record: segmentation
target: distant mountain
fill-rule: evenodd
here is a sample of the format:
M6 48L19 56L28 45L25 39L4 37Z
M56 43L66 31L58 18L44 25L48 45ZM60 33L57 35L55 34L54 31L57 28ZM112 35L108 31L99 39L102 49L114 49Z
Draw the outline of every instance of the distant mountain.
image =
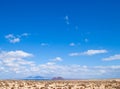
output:
M62 77L53 77L52 80L64 80L64 78Z
M49 80L49 78L47 78L40 76L29 76L23 79L28 80Z

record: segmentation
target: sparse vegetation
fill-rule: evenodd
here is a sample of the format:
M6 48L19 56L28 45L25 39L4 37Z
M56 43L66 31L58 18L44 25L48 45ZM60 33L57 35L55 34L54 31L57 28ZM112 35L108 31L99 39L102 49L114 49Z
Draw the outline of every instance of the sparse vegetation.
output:
M93 80L95 81L87 80L57 80L41 81L32 81L26 80L28 81L22 80L0 80L0 89L120 89L120 80Z

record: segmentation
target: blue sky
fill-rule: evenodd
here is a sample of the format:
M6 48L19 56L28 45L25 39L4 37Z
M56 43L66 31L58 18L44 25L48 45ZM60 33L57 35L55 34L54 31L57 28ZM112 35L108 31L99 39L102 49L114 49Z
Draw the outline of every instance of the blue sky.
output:
M0 73L1 71L0 77L1 79L14 78L22 78L22 77L39 75L41 76L48 77L61 76L65 78L120 78L120 49L119 51L120 45L120 29L120 1L118 0L5 0L0 2L0 60Z

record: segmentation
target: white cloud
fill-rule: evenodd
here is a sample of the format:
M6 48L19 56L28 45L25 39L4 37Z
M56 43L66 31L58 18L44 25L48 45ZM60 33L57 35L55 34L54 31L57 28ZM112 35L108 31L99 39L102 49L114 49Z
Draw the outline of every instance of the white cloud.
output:
M55 61L60 61L64 60L60 57L57 57L51 60Z
M105 61L109 61L116 60L120 60L120 54L116 54L116 55L111 56L107 58L104 58L101 60Z
M73 42L68 45L70 46L79 46L81 44L79 43L75 43Z
M28 33L25 33L21 34L21 36L29 36L29 34Z
M115 69L120 69L120 65L114 65L110 66L95 66L95 68L105 69L109 69L109 68L114 70Z
M82 54L80 53L70 53L69 56L80 56Z
M84 55L92 55L104 53L107 53L107 50L89 50L86 52L81 53Z
M20 42L20 38L15 38L11 40L10 39L10 43L15 43Z
M48 43L41 43L41 46L48 46Z
M66 18L64 19L69 20L69 17L67 16L64 17Z
M6 38L14 38L13 34L9 34L4 37Z
M20 38L19 37L15 37L13 34L9 34L4 37L9 40L10 43L16 43L20 42Z
M4 59L8 58L12 58L16 59L21 58L31 57L33 55L31 54L30 54L21 50L18 50L14 51L8 51L10 52L3 51L0 53L0 57L1 59L6 58Z
M119 76L120 78L119 72L120 74L120 66L114 66L114 68L111 66L104 66L98 67L100 66L96 67L98 66L92 66L92 67L84 65L83 66L77 65L58 65L54 63L55 64L47 64L39 65L41 72L41 74L47 76L47 75L56 76L61 76L67 78L95 78L110 77L114 77Z
M51 77L57 76L61 76L65 78L99 78L110 77L108 78L120 77L120 67L119 65L105 66L95 66L79 65L75 64L69 65L63 65L57 64L53 61L54 62L49 62L42 64L37 64L33 61L29 61L26 59L33 56L33 54L29 53L19 50L15 51L4 51L0 52L0 76L10 76L7 78L22 78L28 76L32 76L37 75ZM54 58L58 61L59 61L63 58L59 57Z
M76 44L72 42L73 43L68 44L71 46L75 46Z
M9 34L4 37L11 43L16 43L20 42L22 37L25 37L29 35L28 33L24 33L20 35L17 35Z
M16 72L14 73L22 72L23 73L25 67L27 70L27 66L31 66L35 65L34 62L25 60L25 58L28 58L34 56L32 54L19 50L15 51L7 51L9 52L5 51L0 52L0 59L1 65L3 68L5 72L6 70L10 72Z
M85 55L92 55L104 53L107 53L107 50L90 50L80 53L71 53L68 55L72 56L76 56Z
M69 22L69 17L67 16L65 16L65 21L67 25L71 24Z

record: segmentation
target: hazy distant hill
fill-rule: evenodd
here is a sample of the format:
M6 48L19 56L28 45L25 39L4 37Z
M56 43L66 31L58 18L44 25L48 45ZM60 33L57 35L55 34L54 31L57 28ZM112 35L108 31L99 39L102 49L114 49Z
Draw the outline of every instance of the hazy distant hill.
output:
M28 80L49 80L49 78L47 78L40 76L29 76L23 79Z

